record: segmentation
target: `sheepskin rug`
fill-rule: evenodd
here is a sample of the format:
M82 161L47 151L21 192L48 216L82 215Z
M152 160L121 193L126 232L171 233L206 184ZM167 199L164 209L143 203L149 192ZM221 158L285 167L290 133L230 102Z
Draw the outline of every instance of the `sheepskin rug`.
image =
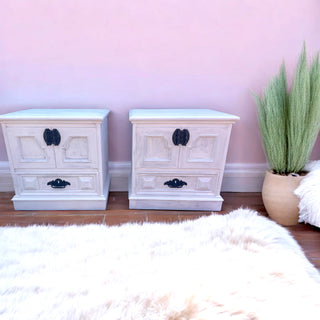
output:
M226 215L213 215L186 222L170 224L158 223L130 224L114 227L95 225L56 227L52 226L8 227L0 228L0 319L29 320L70 320L77 319L134 320L241 319L320 319L320 277L318 272L309 262L296 242L284 228L250 210L239 209Z
M308 163L305 169L309 172L303 179L298 187L295 192L299 199L299 222L302 222L310 224L320 228L320 161L312 161Z

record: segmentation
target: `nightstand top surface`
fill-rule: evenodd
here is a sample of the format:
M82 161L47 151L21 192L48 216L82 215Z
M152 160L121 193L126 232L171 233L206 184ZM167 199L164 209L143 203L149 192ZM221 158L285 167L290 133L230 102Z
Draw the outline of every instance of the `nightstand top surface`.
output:
M233 115L209 109L134 109L130 111L129 117L130 121L141 120L221 120L221 121L225 120L234 122L240 119L238 116Z
M27 109L23 110L14 112L0 115L0 121L11 120L103 120L107 116L110 111L107 109Z

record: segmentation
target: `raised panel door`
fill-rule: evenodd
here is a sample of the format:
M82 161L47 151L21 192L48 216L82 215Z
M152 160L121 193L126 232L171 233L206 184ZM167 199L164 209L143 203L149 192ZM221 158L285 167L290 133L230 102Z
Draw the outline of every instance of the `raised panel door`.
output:
M46 168L55 168L55 158L53 146L47 146L45 142L43 137L43 133L44 129L37 127L26 127L15 126L11 127L7 127L6 132L6 136L9 142L7 145L9 149L8 151L12 160L13 166L15 168L33 168L37 169Z
M218 169L224 166L225 159L228 145L228 141L230 130L229 126L225 125L221 126L203 127L188 127L189 134L189 140L186 146L181 146L179 165L182 168L205 168Z
M99 150L97 150L97 138L96 128L80 127L82 128L74 127L66 127L60 126L58 130L59 130L61 137L61 141L59 146L55 147L56 160L56 164L57 168L98 168L98 160Z
M174 145L172 141L172 135L174 131L175 127L162 128L164 127L137 127L136 129L135 142L134 140L133 150L135 162L135 168L174 168L178 167L179 155L179 147Z

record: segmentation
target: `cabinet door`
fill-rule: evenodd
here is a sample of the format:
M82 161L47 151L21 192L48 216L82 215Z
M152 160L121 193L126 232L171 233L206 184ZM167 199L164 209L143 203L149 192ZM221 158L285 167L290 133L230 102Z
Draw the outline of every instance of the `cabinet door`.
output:
M43 136L44 128L34 127L29 127L13 126L11 127L7 127L5 131L6 137L8 141L7 145L9 153L11 157L14 168L33 168L37 169L42 168L55 168L55 161L54 150L53 146L47 146L44 140Z
M219 169L224 166L228 146L228 142L231 128L231 125L214 125L210 126L197 126L187 127L189 134L189 140L186 146L181 146L180 156L180 160L179 164L181 168L210 168Z
M175 146L172 141L172 135L176 127L141 126L135 128L133 144L133 158L135 162L135 168L174 168L178 167L179 155L179 146Z
M98 168L98 156L101 152L97 149L99 144L97 140L97 131L95 127L69 127L57 126L61 137L61 141L59 145L55 148L56 164L57 168Z

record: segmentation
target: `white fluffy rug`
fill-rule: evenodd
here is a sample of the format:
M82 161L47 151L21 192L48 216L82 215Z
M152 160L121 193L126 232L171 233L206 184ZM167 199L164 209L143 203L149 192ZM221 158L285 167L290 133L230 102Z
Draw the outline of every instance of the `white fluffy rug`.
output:
M304 168L309 172L300 183L299 187L295 190L295 194L299 197L299 222L304 222L316 226L320 228L320 161L312 161Z
M320 319L320 275L308 261L295 241L284 228L252 211L240 209L227 215L214 215L196 220L173 224L129 224L118 227L110 227L99 225L57 227L36 226L24 228L14 227L0 228L0 319L31 320L64 320L82 319L129 320L245 319L309 319Z

